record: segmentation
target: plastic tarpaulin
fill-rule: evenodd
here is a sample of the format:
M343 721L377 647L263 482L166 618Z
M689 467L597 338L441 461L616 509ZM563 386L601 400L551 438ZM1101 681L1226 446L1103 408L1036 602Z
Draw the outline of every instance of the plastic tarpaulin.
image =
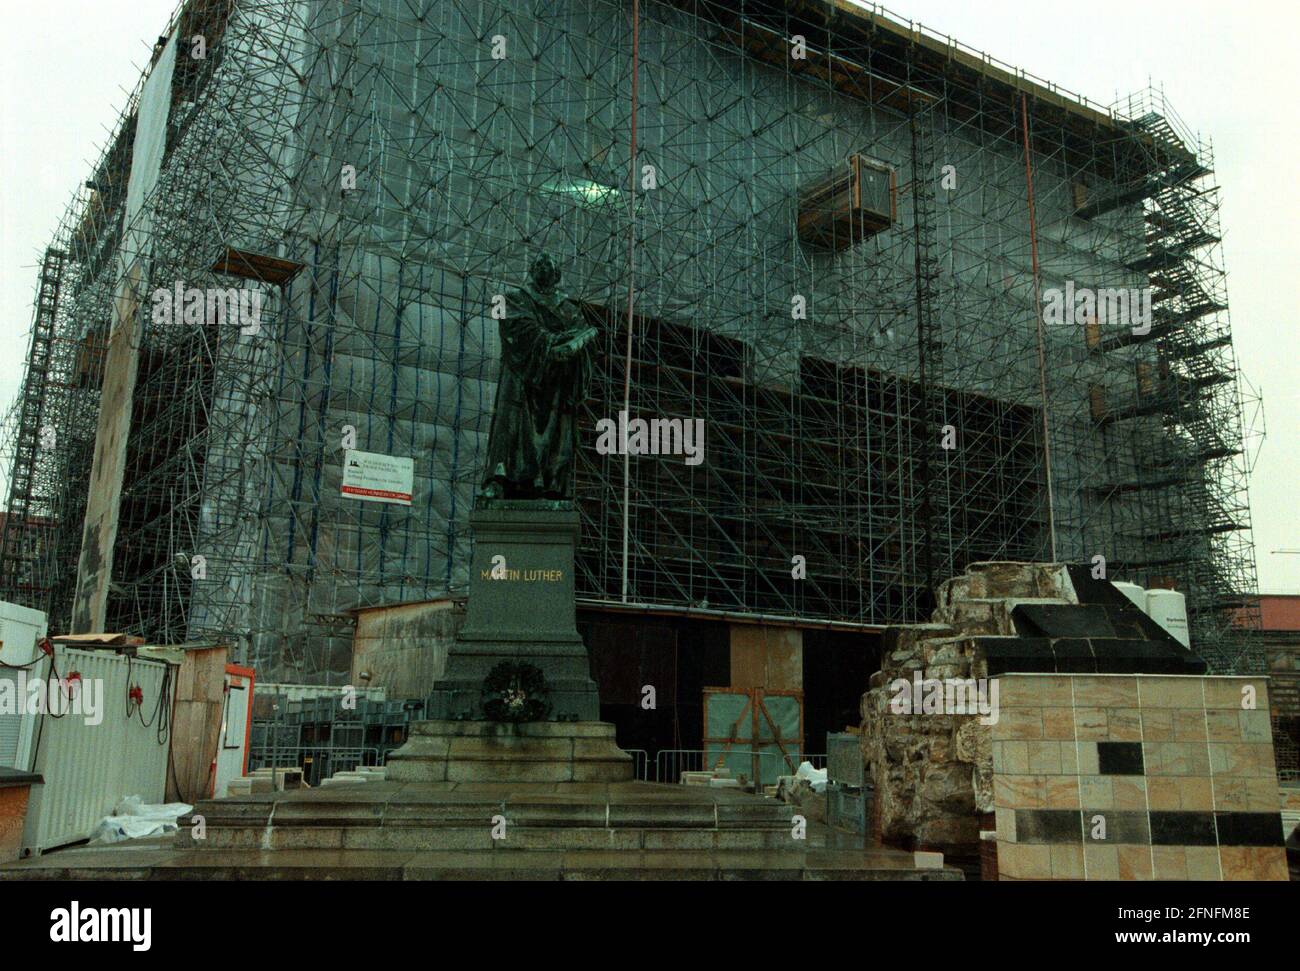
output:
M91 836L90 843L113 843L131 839L164 835L178 831L178 818L192 811L193 806L182 803L160 804L143 804L139 796L129 796L120 802L112 815L103 818Z
M800 692L766 692L762 689L705 689L705 764L709 769L719 764L728 769L733 778L755 780L762 785L775 784L779 776L792 774L799 764L803 741L802 720L802 697Z

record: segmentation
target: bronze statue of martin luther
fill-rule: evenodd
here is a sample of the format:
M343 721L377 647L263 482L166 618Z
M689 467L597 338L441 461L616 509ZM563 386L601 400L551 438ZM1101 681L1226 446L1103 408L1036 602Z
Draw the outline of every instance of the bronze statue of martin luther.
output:
M505 316L499 321L502 360L489 439L486 470L479 495L481 499L572 499L574 458L577 446L577 410L589 392L596 329L584 321L579 304L557 290L561 272L545 253L532 262L528 286L506 293Z

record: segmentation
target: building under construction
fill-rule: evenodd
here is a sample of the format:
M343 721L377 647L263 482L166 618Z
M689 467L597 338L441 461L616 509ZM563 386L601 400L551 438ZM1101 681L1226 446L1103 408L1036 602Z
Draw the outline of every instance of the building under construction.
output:
M843 0L547 0L190 0L170 22L96 167L76 192L41 265L26 381L7 425L10 490L0 565L3 598L50 611L52 629L125 631L164 643L222 639L269 681L345 682L358 610L463 593L469 556L468 514L482 473L499 349L493 297L520 283L535 253L551 252L602 334L596 392L587 409L576 487L583 524L577 583L594 666L614 672L608 651L641 651L632 672L600 678L612 706L661 666L689 708L700 684L739 684L737 644L794 643L798 672L757 684L802 689L823 728L857 708L879 626L927 619L934 586L974 562L1000 559L1104 563L1107 576L1185 592L1196 650L1221 672L1254 664L1232 623L1257 587L1248 507L1243 388L1234 362L1212 150L1154 90L1103 108L884 11ZM597 454L595 422L626 410L635 417L705 420L704 461ZM410 504L363 501L340 490L345 448L414 460ZM1146 324L1086 310L1061 322L1041 312L1051 291L1150 294ZM256 325L208 304L195 316L158 314L156 294L181 289L258 291Z

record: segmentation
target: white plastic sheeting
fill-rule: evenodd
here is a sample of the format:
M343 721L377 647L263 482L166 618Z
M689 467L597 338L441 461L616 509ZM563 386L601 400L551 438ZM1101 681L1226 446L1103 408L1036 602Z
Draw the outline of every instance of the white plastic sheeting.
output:
M145 208L145 202L157 183L165 148L177 42L174 32L159 56L142 88L138 106L136 128L132 151L125 220L127 230L122 249L123 268L146 255L152 226L151 215Z
M131 839L159 836L179 831L178 818L192 811L193 806L183 803L159 804L144 804L138 795L134 795L120 801L112 814L103 818L92 835L90 843L113 843Z
M827 785L828 773L826 769L815 769L809 761L803 761L796 770L795 778L807 781L815 793L823 793Z

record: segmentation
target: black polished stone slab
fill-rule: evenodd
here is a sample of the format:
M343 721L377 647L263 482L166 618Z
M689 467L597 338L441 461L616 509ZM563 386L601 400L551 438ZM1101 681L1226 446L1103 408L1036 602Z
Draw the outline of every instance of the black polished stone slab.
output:
M1285 845L1281 813L1261 813L1231 812L1216 814L1215 819L1217 825L1219 846L1276 847Z
M1082 811L1085 841L1097 845L1113 844L1136 845L1148 845L1151 841L1151 831L1147 813L1140 811L1092 810L1086 808ZM1097 816L1105 820L1104 838L1096 838L1093 834L1097 824Z
M1186 653L1185 649L1172 635L1140 609L1109 581L1092 579L1089 566L1069 565L1067 569L1077 596L1081 604L1103 607L1118 637L1138 638L1169 643Z
M1077 638L1114 637L1115 633L1105 609L1099 606L1062 604L1020 604L1012 610L1012 619L1018 633L1024 636L1043 636L1051 638Z
M1197 675L1206 673L1207 667L1203 660L1187 651L1175 641L1158 641L1110 638L1093 638L1090 643L1097 661L1097 673L1114 674L1158 674Z
M1051 643L1056 662L1057 673L1070 674L1091 674L1098 673L1098 663L1090 641L1083 638L1061 638Z
M1143 623L1143 618L1149 620L1143 612L1126 600L1124 606L1112 606L1108 605L1101 608L1106 614L1116 637L1127 639L1135 639L1144 640L1155 639L1164 640L1164 637L1152 638L1148 625Z
M1082 813L1078 810L1015 810L1015 826L1016 840L1017 844L1040 843L1079 843L1082 838Z
M1086 605L1104 605L1117 606L1131 603L1125 595L1108 580L1092 578L1091 566L1071 564L1066 567L1079 602Z
M1044 638L974 637L976 650L985 657L989 677L1017 673L1056 673L1056 663L1050 639Z
M1175 846L1213 846L1217 844L1214 814L1207 812L1163 811L1151 811L1150 816L1151 840L1152 845Z
M1171 638L1156 641L1139 638L1102 637L1052 637L1024 635L1020 637L975 637L976 648L987 661L989 676L1023 673L1099 674L1148 674L1201 675L1207 672L1207 664ZM1059 604L1055 609L1076 610L1081 609ZM1025 621L1026 629L1033 625Z
M1103 742L1097 742L1099 774L1105 776L1142 776L1144 772L1143 750L1140 742Z

